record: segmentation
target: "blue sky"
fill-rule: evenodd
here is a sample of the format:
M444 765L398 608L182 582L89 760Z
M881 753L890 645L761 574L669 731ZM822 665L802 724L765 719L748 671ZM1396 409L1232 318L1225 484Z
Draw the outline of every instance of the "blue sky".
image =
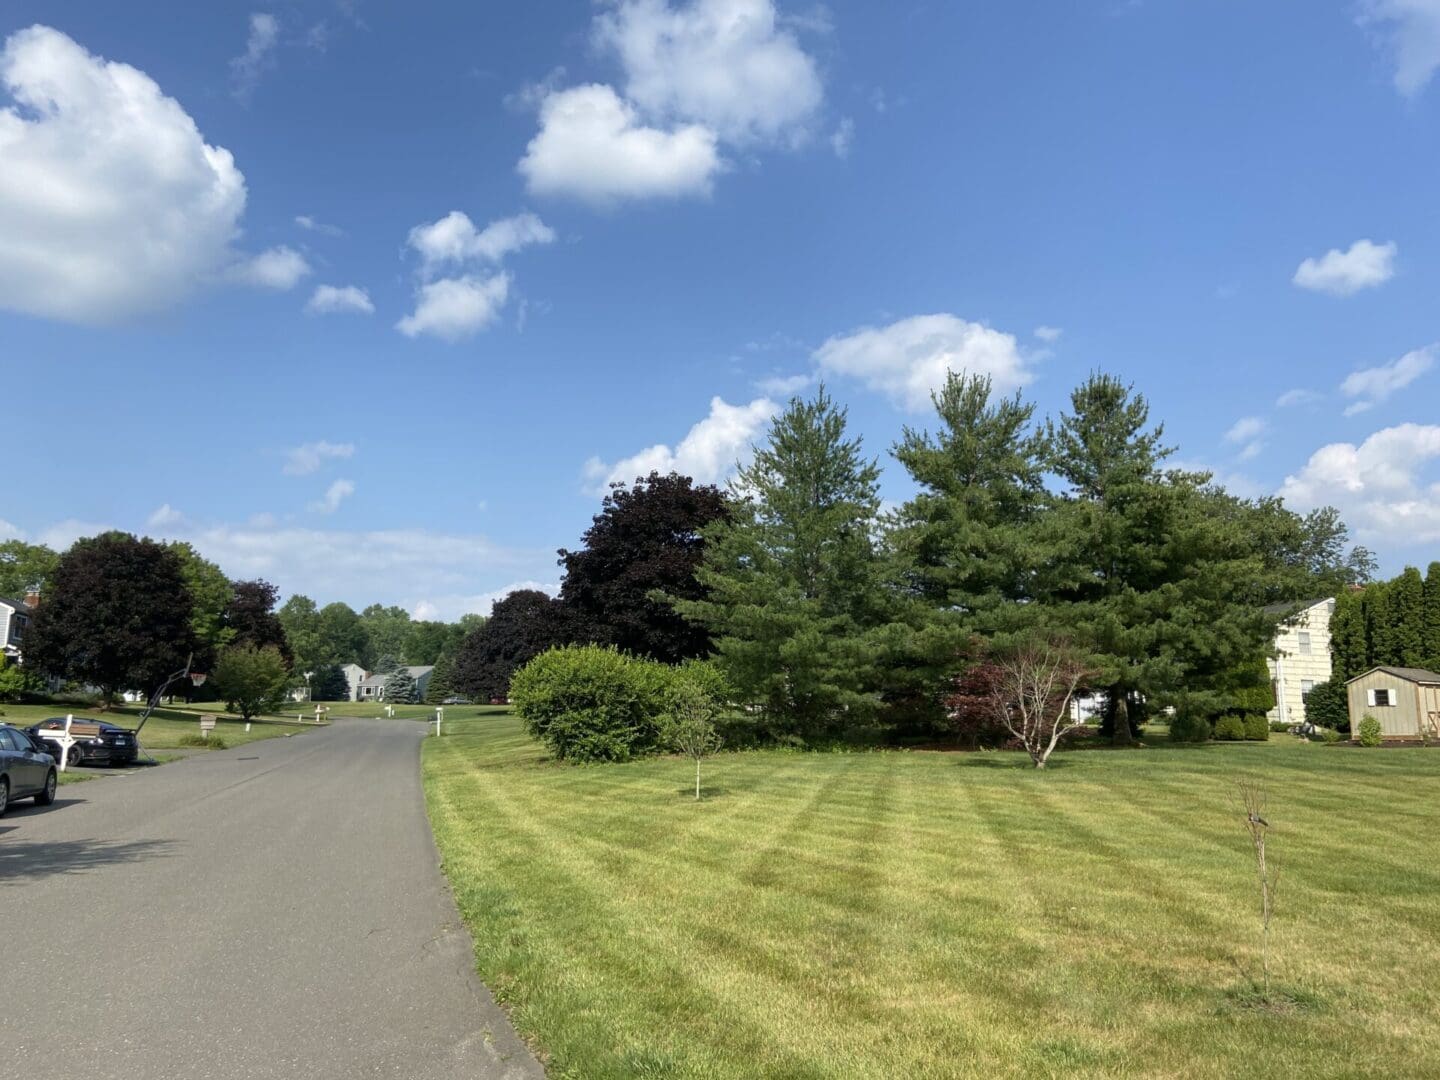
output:
M1185 463L1207 466L1242 494L1282 492L1296 509L1334 502L1389 571L1429 557L1440 534L1440 374L1440 0L1076 0L1072 3L775 4L768 0L623 0L532 5L382 4L375 0L143 5L7 0L0 20L0 386L8 417L0 533L60 544L103 525L192 541L234 576L261 576L324 601L395 603L450 619L520 582L556 583L555 547L576 544L606 479L670 466L721 481L787 394L823 375L873 453L883 455L904 424L926 424L925 395L947 368L983 369L1052 412L1091 369L1119 372L1146 393ZM889 464L884 494L904 499L905 477Z

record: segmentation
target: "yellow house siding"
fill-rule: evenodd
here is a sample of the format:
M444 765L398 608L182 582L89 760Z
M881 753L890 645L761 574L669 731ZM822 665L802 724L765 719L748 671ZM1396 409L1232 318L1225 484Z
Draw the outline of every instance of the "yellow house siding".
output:
M1288 724L1304 723L1306 717L1303 696L1306 684L1315 685L1330 679L1332 674L1329 625L1334 601L1324 600L1311 606L1278 627L1275 640L1276 656L1267 662L1276 694L1276 707L1267 714L1267 719ZM1305 646L1308 637L1308 652Z

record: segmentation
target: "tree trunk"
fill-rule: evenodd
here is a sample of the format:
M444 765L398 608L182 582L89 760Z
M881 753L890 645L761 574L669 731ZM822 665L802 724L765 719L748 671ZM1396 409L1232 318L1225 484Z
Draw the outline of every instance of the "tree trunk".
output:
M1115 691L1112 727L1112 745L1123 747L1131 746L1133 742L1129 719L1128 706L1128 693L1122 689Z

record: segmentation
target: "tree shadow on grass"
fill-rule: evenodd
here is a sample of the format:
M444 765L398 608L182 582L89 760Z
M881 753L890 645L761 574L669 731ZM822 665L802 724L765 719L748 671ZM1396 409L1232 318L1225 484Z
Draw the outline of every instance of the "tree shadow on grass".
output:
M0 886L22 885L44 877L60 874L81 873L106 867L171 855L176 847L175 842L167 840L111 841L86 839L69 841L6 841L0 848Z
M709 801L713 798L722 798L731 794L731 789L719 786L702 785L700 802ZM693 784L676 789L677 795L684 796L691 802L695 802L695 789Z
M1006 770L1041 774L1061 769L1072 767L1075 763L1060 756L1053 756L1048 760L1044 769L1036 769L1033 763L1028 757L1008 754L1004 757L988 753L974 753L962 755L956 764L961 767Z

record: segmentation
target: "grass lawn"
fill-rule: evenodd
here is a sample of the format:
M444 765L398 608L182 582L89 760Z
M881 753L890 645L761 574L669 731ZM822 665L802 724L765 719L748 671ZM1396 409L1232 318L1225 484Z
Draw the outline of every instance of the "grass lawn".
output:
M503 711L455 723L444 738L426 740L423 767L431 822L461 910L473 933L479 972L560 1077L1264 1076L1440 1076L1440 751L1323 747L1280 736L1270 743L1061 754L1039 775L1017 755L902 752L815 755L775 752L723 755L706 766L706 800L694 803L692 765L675 758L596 768L555 765ZM1240 775L1261 779L1269 790L1272 856L1283 865L1272 946L1277 980L1297 1003L1287 1008L1256 1007L1246 996L1261 967L1253 863L1233 783Z
M113 707L106 712L70 705L0 705L0 720L25 728L48 717L72 714L78 719L101 720L133 728L138 724L143 705ZM172 749L182 745L181 738L187 735L199 735L200 708L156 708L146 723L140 739L145 750ZM268 717L255 719L247 733L245 722L236 716L216 713L213 708L206 711L208 715L215 715L217 722L214 734L219 735L227 746L231 747L258 740L280 736L314 728L315 724L300 725L294 721Z

